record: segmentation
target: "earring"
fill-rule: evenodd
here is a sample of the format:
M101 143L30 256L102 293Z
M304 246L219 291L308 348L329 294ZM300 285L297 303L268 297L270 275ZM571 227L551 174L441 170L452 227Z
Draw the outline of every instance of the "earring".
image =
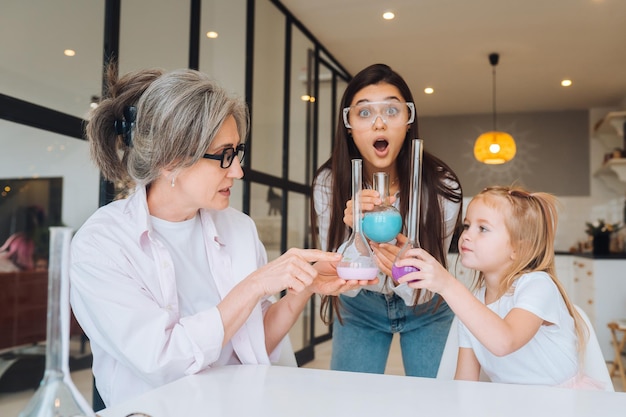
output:
M175 186L175 176L172 176L171 185L172 188L176 187Z

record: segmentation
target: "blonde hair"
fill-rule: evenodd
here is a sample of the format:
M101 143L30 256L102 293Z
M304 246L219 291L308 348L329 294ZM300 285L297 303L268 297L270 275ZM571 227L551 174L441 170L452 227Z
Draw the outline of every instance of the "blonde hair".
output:
M549 193L541 192L532 193L519 186L495 186L486 188L474 197L472 201L480 201L503 214L504 222L508 232L512 248L517 254L500 285L497 297L501 297L508 292L512 291L515 281L523 274L534 271L541 271L548 274L557 287L565 303L569 313L573 317L577 339L577 350L579 354L579 362L583 363L584 352L589 333L589 329L569 298L563 286L556 275L554 248L554 243L558 221L558 199ZM484 286L484 275L479 273L476 283L476 287Z
M157 179L162 169L174 170L191 166L203 156L226 119L231 115L235 118L239 135L242 141L246 138L249 122L248 110L244 101L230 96L213 80L207 75L196 70L182 69L167 73L159 69L150 69L133 72L118 79L115 68L111 66L107 69L108 93L90 114L86 127L86 134L91 144L91 157L106 179L129 188L134 184L148 185ZM132 141L128 142L116 131L115 122L124 119L124 109L129 106L136 106L136 123L132 132Z

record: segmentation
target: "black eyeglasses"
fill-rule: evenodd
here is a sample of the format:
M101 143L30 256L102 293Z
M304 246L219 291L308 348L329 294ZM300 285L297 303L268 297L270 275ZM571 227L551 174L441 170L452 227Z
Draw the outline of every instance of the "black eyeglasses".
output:
M220 168L226 169L230 167L236 155L240 162L244 162L243 161L245 154L245 144L241 143L235 148L231 147L229 148L225 148L221 153L217 154L204 154L203 157L204 158L220 161Z

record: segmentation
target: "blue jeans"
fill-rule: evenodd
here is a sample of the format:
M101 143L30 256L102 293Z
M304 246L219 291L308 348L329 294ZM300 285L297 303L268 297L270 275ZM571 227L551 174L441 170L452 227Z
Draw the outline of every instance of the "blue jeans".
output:
M444 300L433 313L434 306L440 298L437 294L429 304L421 304L416 307L406 305L402 299L394 294L387 295L362 289L356 297L340 296L343 325L335 318L333 329L331 368L335 370L384 374L394 332L400 334L400 343L405 374L409 376L436 377L445 344L454 314Z

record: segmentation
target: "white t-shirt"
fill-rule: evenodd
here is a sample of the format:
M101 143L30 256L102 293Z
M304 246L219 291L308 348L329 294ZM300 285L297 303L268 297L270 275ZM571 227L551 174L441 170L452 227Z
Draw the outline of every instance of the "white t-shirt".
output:
M525 345L509 355L498 357L489 352L469 331L459 320L459 347L472 348L484 372L493 382L522 384L545 385L553 386L558 385L576 376L578 370L577 337L575 331L574 322L557 287L546 272L530 272L517 279L512 293L508 293L487 307L503 318L515 307L526 310L554 325L542 325L534 337ZM476 292L476 297L484 303L485 287Z
M177 281L177 286L179 305L181 316L190 316L212 308L218 305L221 300L218 289L213 278L205 249L203 232L199 213L190 220L178 222L171 222L151 216L151 220L156 237L166 246L171 255ZM233 350L232 342L228 341L223 347L219 358L211 366L216 366L241 363Z

